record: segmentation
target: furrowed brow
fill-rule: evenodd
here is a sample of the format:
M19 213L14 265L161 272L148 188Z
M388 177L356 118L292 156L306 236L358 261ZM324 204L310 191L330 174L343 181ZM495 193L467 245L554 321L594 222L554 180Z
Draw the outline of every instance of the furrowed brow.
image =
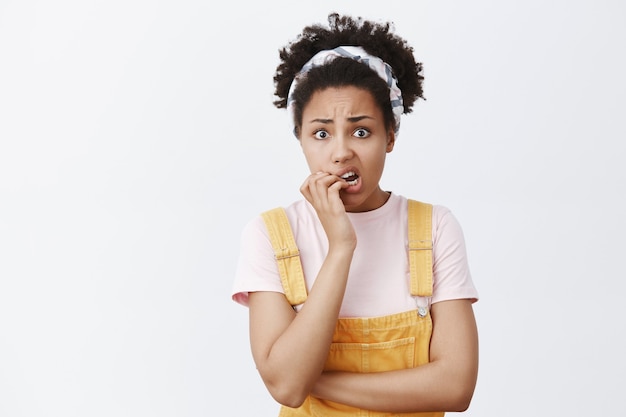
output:
M356 116L347 118L348 121L352 123L356 123L362 120L368 119L370 120L374 120L374 118L369 116L364 115L362 116ZM328 119L316 118L318 119L314 119L310 120L310 123L315 123L330 124L334 123L332 119Z
M314 119L310 120L310 123L316 123L329 124L333 123L333 120L331 119L324 119L316 118L318 119Z
M349 117L347 120L352 123L354 123L358 122L362 120L369 119L367 120L372 120L375 118L368 116L365 115L361 116Z

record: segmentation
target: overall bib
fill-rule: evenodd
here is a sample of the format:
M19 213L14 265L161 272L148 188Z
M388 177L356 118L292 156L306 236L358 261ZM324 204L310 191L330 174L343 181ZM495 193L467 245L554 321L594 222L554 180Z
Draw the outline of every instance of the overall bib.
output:
M427 306L419 306L415 310L384 316L368 318L338 318L324 371L341 371L367 373L412 368L429 362L429 349L432 332L432 320ZM410 291L413 296L432 297L432 205L408 199L408 251L410 271ZM297 247L285 211L281 207L262 213L274 250L285 295L293 307L306 301L307 291ZM442 417L444 412L406 413L390 413L369 411L309 396L299 408L281 407L279 417L299 417L303 416L330 417L366 416L370 417L397 416Z

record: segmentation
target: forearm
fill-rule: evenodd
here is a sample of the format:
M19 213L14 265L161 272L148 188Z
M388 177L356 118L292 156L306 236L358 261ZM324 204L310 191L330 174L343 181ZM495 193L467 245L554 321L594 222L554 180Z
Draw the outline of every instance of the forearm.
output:
M461 371L445 368L444 364L430 363L416 368L388 372L368 373L325 372L318 380L312 392L314 396L328 400L368 410L400 413L405 412L453 411L464 411L468 406L472 396L475 384L475 377L473 372Z
M306 398L323 369L328 353L345 290L353 249L337 248L330 250L308 295L307 300L300 312L292 317L292 321L288 324L263 356L255 358L259 370L270 392L279 402L290 405L297 405Z

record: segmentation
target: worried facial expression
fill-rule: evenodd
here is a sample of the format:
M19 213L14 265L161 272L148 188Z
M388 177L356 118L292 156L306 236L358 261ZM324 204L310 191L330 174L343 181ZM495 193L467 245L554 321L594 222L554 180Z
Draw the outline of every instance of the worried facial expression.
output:
M383 114L372 95L366 90L350 86L322 90L313 94L309 102L303 109L300 142L311 173L323 171L342 178L350 185L339 193L347 211L352 212L368 211L381 207L386 201L389 195L380 189L379 184L383 171L387 153L393 149L395 137L393 131L385 125Z

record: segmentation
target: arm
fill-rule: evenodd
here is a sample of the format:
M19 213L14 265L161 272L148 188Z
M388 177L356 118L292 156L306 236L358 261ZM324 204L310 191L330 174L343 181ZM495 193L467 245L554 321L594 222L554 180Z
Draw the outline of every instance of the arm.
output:
M280 403L292 407L297 407L304 401L322 372L328 353L345 290L352 257L356 244L356 236L339 197L339 190L346 185L345 181L328 174L318 173L310 176L300 190L315 208L328 237L329 249L325 260L308 295L307 301L297 316L283 294L270 292L251 293L249 297L250 337L253 357L260 374L271 395Z
M430 350L430 363L411 369L367 374L336 372L323 373L311 393L317 397L369 410L393 412L448 411L464 411L469 406L476 383L478 367L478 340L476 324L470 300L452 300L433 304L431 311L433 322L433 332Z

